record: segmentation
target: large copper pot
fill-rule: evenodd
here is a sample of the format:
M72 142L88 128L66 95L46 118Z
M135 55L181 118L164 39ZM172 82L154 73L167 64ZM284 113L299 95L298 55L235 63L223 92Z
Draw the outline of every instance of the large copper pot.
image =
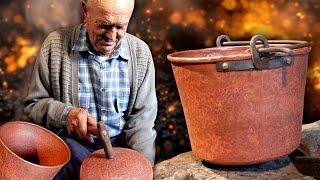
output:
M133 150L125 148L112 147L109 137L108 132L103 122L98 122L99 136L100 139L104 148L96 151L89 155L83 162L81 166L80 173L80 180L89 180L93 179L98 180L103 180L126 179L149 180L153 180L153 172L152 167L149 161L141 154Z
M186 119L190 139L193 152L200 158L213 163L225 165L236 165L253 164L275 159L288 154L296 149L300 143L304 96L308 59L308 55L311 49L306 41L269 41L262 36L254 36L250 42L242 41L233 43L228 36L220 36L217 41L219 47L206 49L183 51L167 55L172 64L174 74ZM234 47L221 47L227 44Z
M45 179L43 180L52 179L64 165L69 161L71 154L68 147L58 136L46 129L34 124L20 121L4 123L0 128L0 179Z

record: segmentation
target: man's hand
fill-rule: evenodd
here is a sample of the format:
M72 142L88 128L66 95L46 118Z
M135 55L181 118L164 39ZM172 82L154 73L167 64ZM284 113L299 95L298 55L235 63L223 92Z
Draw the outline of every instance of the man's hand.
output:
M86 140L93 143L93 139L90 134L97 135L98 133L97 127L97 123L87 111L81 108L74 108L68 113L66 125L67 131L69 135L76 133L80 139L85 140Z

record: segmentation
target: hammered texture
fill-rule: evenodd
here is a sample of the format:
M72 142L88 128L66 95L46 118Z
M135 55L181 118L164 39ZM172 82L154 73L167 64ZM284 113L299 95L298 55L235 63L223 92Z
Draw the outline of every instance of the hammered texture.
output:
M144 156L137 152L133 150L124 148L113 148L113 159L106 159L103 149L94 152L85 159L81 166L80 173L80 180L88 180L92 179L99 180L110 180L119 179L124 180L128 179L143 180L151 180L153 177L153 172L152 167L150 163Z
M300 141L305 87L309 48L299 49L299 53L295 53L294 64L288 67L275 69L262 70L223 72L217 72L215 62L195 63L195 60L191 63L172 62L172 66L183 108L186 120L192 148L193 152L200 158L213 163L225 165L238 165L253 164L275 159L288 154L298 147ZM242 47L237 51L236 47L232 49L233 53L232 60L247 60L240 56L249 52ZM215 56L206 51L206 56L210 57ZM199 57L203 56L202 51L199 51ZM194 50L192 56L196 58L196 53ZM182 60L187 57L180 56ZM215 52L213 47L211 52ZM225 56L222 60L227 60Z
M69 161L71 155L68 147L60 138L48 130L34 124L18 121L13 122L8 122L0 127L0 179L38 179L36 180L45 179L51 179L56 175L63 165ZM24 159L35 159L39 161L37 163L33 163Z

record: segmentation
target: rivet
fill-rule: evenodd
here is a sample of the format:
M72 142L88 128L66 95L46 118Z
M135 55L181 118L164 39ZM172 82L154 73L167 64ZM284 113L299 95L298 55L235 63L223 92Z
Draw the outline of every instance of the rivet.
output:
M228 63L224 62L222 65L223 70L227 70L229 67Z
M292 60L290 58L286 58L286 62L289 66L291 64Z

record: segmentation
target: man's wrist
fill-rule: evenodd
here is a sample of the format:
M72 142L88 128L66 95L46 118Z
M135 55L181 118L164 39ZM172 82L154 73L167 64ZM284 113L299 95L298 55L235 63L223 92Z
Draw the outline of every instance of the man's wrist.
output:
M69 113L74 107L71 105L67 105L64 110L63 113L62 117L61 122L62 127L66 127L67 119Z

